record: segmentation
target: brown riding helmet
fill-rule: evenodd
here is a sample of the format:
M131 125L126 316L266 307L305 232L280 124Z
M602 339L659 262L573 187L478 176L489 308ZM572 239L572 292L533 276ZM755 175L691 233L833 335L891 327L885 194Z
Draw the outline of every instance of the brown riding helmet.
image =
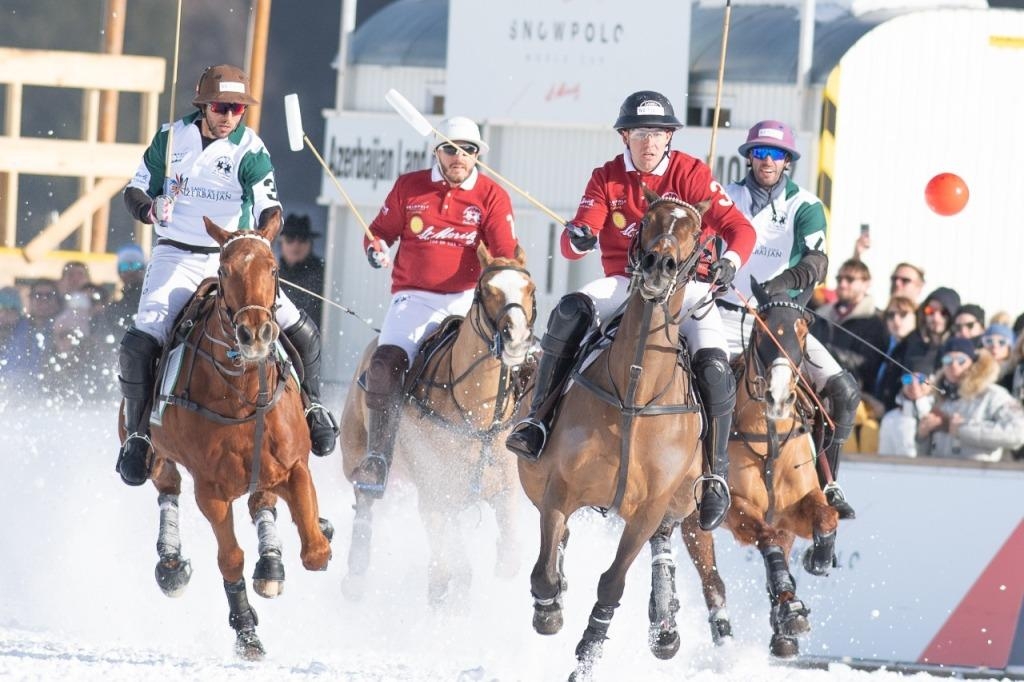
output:
M248 105L256 105L260 103L250 95L250 80L246 73L240 68L225 64L208 67L200 77L196 87L196 93L192 101L192 105L199 106L212 102L237 103Z

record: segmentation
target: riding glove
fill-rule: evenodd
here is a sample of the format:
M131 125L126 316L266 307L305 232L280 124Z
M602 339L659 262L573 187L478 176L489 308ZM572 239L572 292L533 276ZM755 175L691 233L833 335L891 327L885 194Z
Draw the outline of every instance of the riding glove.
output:
M586 253L594 249L597 243L598 238L588 226L568 222L565 226L568 233L570 242L574 250L579 253Z
M368 261L371 266L376 269L385 268L390 264L390 260L386 245L382 239L377 238L370 243L366 250Z
M736 265L728 258L722 257L712 263L709 269L709 279L721 289L725 289L733 282L736 272Z
M148 217L150 222L165 227L170 223L173 211L174 198L166 195L159 195L153 199L150 207Z

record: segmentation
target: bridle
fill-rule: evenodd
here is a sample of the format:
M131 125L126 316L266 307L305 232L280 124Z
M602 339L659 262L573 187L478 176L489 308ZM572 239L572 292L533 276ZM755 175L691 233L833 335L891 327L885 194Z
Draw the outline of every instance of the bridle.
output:
M225 298L224 275L222 266L218 270L217 304L218 318L222 333L228 338L232 338L237 341L239 322L239 317L242 313L252 310L260 311L265 313L272 322L279 306L276 302L280 294L280 274L275 262L274 275L275 280L274 293L274 301L269 307L258 304L245 304L237 310L233 310ZM271 249L271 242L261 234L249 230L241 231L236 232L221 245L221 260L223 261L229 247L238 240L247 239L256 239ZM218 339L206 335L211 342L226 348L228 357L238 363L241 356L237 346L233 347Z
M662 197L651 203L632 240L628 251L626 273L631 276L630 288L638 288L644 279L644 271L663 268L670 257L674 260L674 274L666 287L650 300L658 304L665 304L680 286L691 277L701 253L697 245L702 219L700 212L691 204L672 197ZM645 243L641 244L642 235L649 222L648 216L661 204L668 204L682 209L692 218L695 225L691 232L695 246L689 256L683 261L679 241L673 233L673 227L678 218L674 219L667 230L653 237ZM670 247L671 255L654 253L654 247L666 241Z
M490 355L496 359L501 360L504 349L504 340L503 331L512 311L517 309L522 311L528 322L532 338L537 309L535 301L530 315L522 304L515 302L507 303L499 309L494 317L490 316L484 304L484 294L482 288L484 281L489 274L501 271L513 271L523 274L530 280L530 273L524 268L512 265L490 265L483 270L475 288L473 302L477 304L477 315L470 321L474 331L487 345Z

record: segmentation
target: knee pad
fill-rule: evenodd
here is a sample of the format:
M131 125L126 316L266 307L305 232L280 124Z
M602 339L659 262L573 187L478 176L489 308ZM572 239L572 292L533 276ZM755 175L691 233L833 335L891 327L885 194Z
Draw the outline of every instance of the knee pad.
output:
M565 357L574 355L596 316L595 308L592 300L585 294L576 292L563 296L549 316L547 331L541 341L541 346L545 353Z
M852 374L845 370L828 379L820 395L830 401L831 415L837 426L847 426L852 427L855 421L855 415L861 396L858 384Z
M384 345L378 347L374 352L366 371L366 390L367 404L370 408L375 406L374 400L383 401L401 391L403 383L403 376L409 366L409 360L405 351L400 347L393 345Z
M698 390L707 413L709 417L723 416L731 413L735 405L736 391L736 382L724 350L717 348L705 348L697 351L693 358L692 367Z
M315 322L309 317L305 311L300 311L300 316L299 321L284 331L284 333L301 354L305 355L311 349L320 347L320 334L319 329Z

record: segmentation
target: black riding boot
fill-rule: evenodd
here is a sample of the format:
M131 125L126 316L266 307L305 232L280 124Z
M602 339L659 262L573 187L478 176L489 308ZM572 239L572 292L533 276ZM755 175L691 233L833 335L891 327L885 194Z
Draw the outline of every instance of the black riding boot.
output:
M834 428L825 450L824 454L831 471L832 481L827 481L820 465L818 469L819 483L822 487L829 505L836 509L840 519L854 519L856 515L855 511L849 503L837 481L841 450L853 431L857 406L860 400L860 391L855 379L847 370L830 378L820 393L821 398L829 403ZM820 442L825 430L824 419L816 422L816 444Z
M529 414L515 425L505 441L506 448L529 461L537 461L546 443L552 420L560 395L575 362L578 349L595 316L593 303L587 295L574 293L562 298L549 317L548 329L541 341L542 355L535 374L536 378Z
M401 416L404 376L409 364L407 354L399 346L385 345L376 349L366 372L366 391L364 397L368 415L367 453L357 467L353 476L355 489L378 500L384 495L393 458L393 451Z
M703 493L698 505L700 529L707 531L717 528L725 518L732 502L728 484L729 457L728 446L732 418L736 397L736 383L725 352L717 348L706 348L697 351L693 360L693 371L708 423L708 431L702 441L702 448L706 470L703 477Z
M300 321L284 331L290 342L295 346L303 365L302 389L306 394L309 403L305 413L310 433L313 454L319 456L329 455L334 449L339 431L334 417L320 402L320 384L321 342L319 328L304 311L300 311Z
M151 445L148 433L148 412L154 388L156 364L162 348L153 337L132 327L128 329L121 342L119 363L120 367L119 381L124 401L124 422L127 436L120 449L115 469L126 484L134 486L142 485L148 478L150 470L149 456Z

